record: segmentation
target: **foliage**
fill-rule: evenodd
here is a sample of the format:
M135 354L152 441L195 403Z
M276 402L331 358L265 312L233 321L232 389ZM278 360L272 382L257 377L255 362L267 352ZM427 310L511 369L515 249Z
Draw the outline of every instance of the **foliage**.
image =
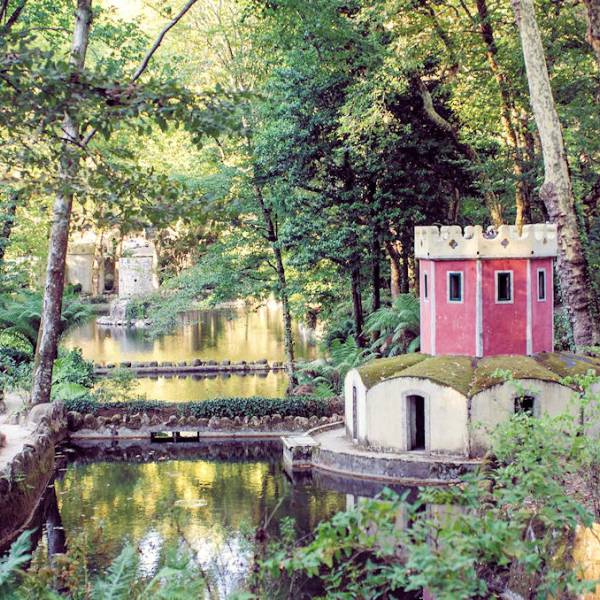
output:
M412 294L402 294L395 299L390 307L382 307L368 316L365 329L367 333L376 334L377 338L371 345L372 350L386 357L396 356L408 352L414 352L418 350L420 345L420 316L419 299Z
M579 436L579 420L570 415L533 417L520 412L495 431L487 467L464 477L461 485L442 490L421 490L415 501L388 491L376 499L359 503L354 509L337 515L317 528L313 541L297 548L278 549L262 566L276 578L282 568L291 576L299 572L318 578L324 583L327 598L376 597L394 597L402 591L418 591L426 589L439 600L462 598L497 597L510 587L513 592L544 597L569 598L595 587L595 581L581 581L569 558L577 526L590 527L597 515L589 511L588 489L573 493L569 482L592 467L597 474L600 463L600 441L592 436ZM581 408L599 400L591 392L591 384L598 378L582 378L580 400L587 396Z
M77 348L68 350L59 349L59 355L54 363L52 383L52 400L65 400L69 398L80 398L88 395L94 383L94 366L92 361L88 361L83 358L81 349Z
M200 597L204 591L204 579L189 553L172 548L161 551L159 567L153 577L141 577L138 572L139 552L127 542L103 574L95 574L80 543L80 539L75 539L65 555L59 555L50 567L37 567L36 563L26 571L20 570L31 560L30 545L31 532L24 532L12 546L9 554L0 560L0 592L3 598L18 600L58 600L69 598L89 598L93 600L141 600L149 597L164 600L190 600Z
M42 295L38 292L23 290L15 294L0 296L0 330L18 335L29 342L32 352L35 347L41 319L42 301ZM60 327L60 333L64 332L67 328L88 318L91 313L89 306L80 301L75 295L66 293L63 299Z
M114 409L130 413L149 411L157 411L174 412L183 416L194 416L198 418L225 417L260 417L279 413L282 417L289 416L318 417L331 415L332 406L324 400L317 398L301 396L291 396L284 398L248 397L240 398L224 398L195 402L178 403L150 400L136 400L121 402L99 401L92 398L68 399L64 402L66 409L85 413L96 413L101 410Z
M135 374L131 369L119 367L111 370L107 376L100 378L91 396L95 400L101 403L118 402L120 403L130 401L135 395L134 393L137 386L137 380ZM140 398L136 398L136 401L144 401Z

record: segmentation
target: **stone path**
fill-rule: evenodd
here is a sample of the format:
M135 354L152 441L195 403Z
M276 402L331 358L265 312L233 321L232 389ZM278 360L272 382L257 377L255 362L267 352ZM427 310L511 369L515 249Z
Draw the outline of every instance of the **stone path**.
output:
M27 423L21 424L11 424L10 421L12 416L19 411L23 403L23 399L18 394L8 393L5 397L6 412L0 415L0 431L6 435L6 446L0 449L0 471L6 466L23 447L24 442L31 434L35 426Z

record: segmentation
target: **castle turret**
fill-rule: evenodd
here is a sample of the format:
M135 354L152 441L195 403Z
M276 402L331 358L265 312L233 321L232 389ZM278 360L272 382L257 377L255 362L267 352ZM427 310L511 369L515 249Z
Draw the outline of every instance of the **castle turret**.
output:
M457 226L428 226L415 228L415 258L419 260L421 329L421 352L432 355L464 355L478 357L503 354L520 354L527 355L553 351L553 260L557 253L557 233L555 225L547 224L524 225L520 234L515 226L502 225L496 230L483 231L481 226L468 226L463 230Z

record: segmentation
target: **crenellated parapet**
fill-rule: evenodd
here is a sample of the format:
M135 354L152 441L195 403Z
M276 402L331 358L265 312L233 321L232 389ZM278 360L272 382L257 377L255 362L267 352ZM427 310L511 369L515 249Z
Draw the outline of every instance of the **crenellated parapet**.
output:
M523 226L521 233L515 225L501 225L497 229L489 228L485 232L480 225L468 226L463 229L459 226L423 226L415 227L415 257L419 259L452 259L552 257L557 256L557 229L555 224L532 224Z

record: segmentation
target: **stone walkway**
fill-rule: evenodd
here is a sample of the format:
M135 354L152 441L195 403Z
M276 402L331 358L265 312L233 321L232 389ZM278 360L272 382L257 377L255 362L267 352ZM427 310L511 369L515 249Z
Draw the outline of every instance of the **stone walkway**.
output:
M35 425L27 423L19 424L11 424L10 422L13 415L21 409L24 399L17 394L9 393L5 397L6 412L0 415L0 431L6 435L6 446L0 449L0 471L22 450L24 442L31 434L35 427Z

